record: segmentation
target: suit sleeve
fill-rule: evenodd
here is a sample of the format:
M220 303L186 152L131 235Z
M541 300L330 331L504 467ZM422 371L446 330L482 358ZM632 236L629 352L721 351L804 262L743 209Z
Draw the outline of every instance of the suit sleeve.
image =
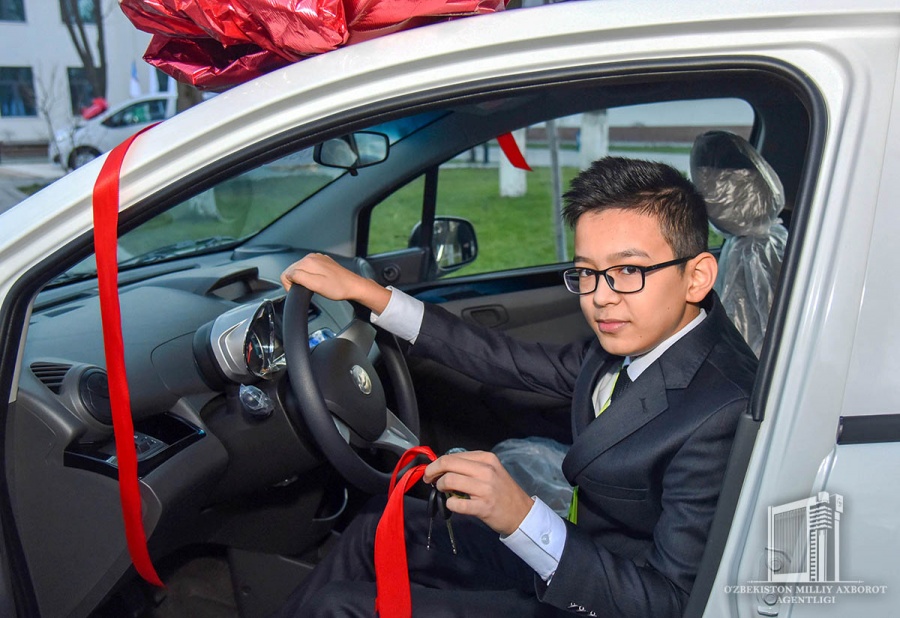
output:
M567 345L550 345L518 341L500 332L467 323L440 307L426 304L422 327L410 353L432 359L486 384L541 393L554 396L571 397L582 361L590 344L591 340Z
M725 405L710 416L695 430L669 463L663 477L662 513L654 529L652 547L642 559L633 560L612 554L582 528L567 522L568 535L558 568L549 585L536 578L537 596L542 601L570 611L601 616L678 617L683 614L696 574L716 507L738 417L747 408L747 399L741 399Z

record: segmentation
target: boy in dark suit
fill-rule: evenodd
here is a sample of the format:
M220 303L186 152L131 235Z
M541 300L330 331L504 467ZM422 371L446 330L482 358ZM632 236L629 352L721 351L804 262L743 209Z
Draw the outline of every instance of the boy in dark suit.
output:
M562 468L577 492L568 522L536 498L526 495L490 452L447 454L428 466L424 479L442 490L466 493L470 499L448 498L449 510L473 517L453 517L460 553L454 557L440 545L430 552L411 540L408 546L414 612L424 615L554 615L562 610L602 616L680 616L684 610L712 521L737 421L748 407L757 360L726 316L712 289L717 273L716 259L707 250L708 226L704 202L691 183L673 168L657 163L607 157L580 174L566 194L565 220L575 228L575 266L564 273L566 288L580 296L582 312L597 337L562 347L518 342L497 332L468 324L438 307L429 306L351 273L323 255L309 255L281 275L285 288L296 282L330 298L356 300L374 311L373 322L412 342L411 354L427 356L485 382L572 398L573 442ZM336 548L293 595L283 615L371 615L374 601L372 547L379 509L358 516ZM407 539L425 538L427 522L423 509L407 506Z

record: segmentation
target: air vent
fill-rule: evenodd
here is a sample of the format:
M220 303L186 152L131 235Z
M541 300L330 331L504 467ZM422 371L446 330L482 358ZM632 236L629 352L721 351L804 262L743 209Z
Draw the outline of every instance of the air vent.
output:
M45 362L35 362L30 366L31 370L38 379L54 393L59 394L64 378L72 366L68 364Z
M107 375L105 371L95 367L90 367L80 377L78 390L79 396L84 407L93 418L107 425L112 425L112 414Z

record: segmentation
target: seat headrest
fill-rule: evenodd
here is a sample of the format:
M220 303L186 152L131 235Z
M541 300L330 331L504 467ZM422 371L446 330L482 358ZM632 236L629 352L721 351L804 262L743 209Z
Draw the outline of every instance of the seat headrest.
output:
M709 131L696 138L691 151L690 164L692 180L706 200L710 221L719 229L737 236L764 235L775 222L785 203L784 191L780 180L774 170L750 144L740 136L724 131Z

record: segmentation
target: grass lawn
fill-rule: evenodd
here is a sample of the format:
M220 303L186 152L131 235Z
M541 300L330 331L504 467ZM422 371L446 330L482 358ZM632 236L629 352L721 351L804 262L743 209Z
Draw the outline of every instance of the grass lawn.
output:
M459 168L447 167L441 169L438 185L437 214L461 217L473 222L480 247L475 263L453 274L463 275L559 262L556 251L550 172L548 168L539 168L527 174L527 194L521 197L500 197L497 168ZM379 205L373 212L368 254L376 254L406 247L410 231L420 218L424 183L420 180L409 184ZM563 168L562 184L564 188L578 171L574 168ZM568 257L572 256L572 234L567 230Z

